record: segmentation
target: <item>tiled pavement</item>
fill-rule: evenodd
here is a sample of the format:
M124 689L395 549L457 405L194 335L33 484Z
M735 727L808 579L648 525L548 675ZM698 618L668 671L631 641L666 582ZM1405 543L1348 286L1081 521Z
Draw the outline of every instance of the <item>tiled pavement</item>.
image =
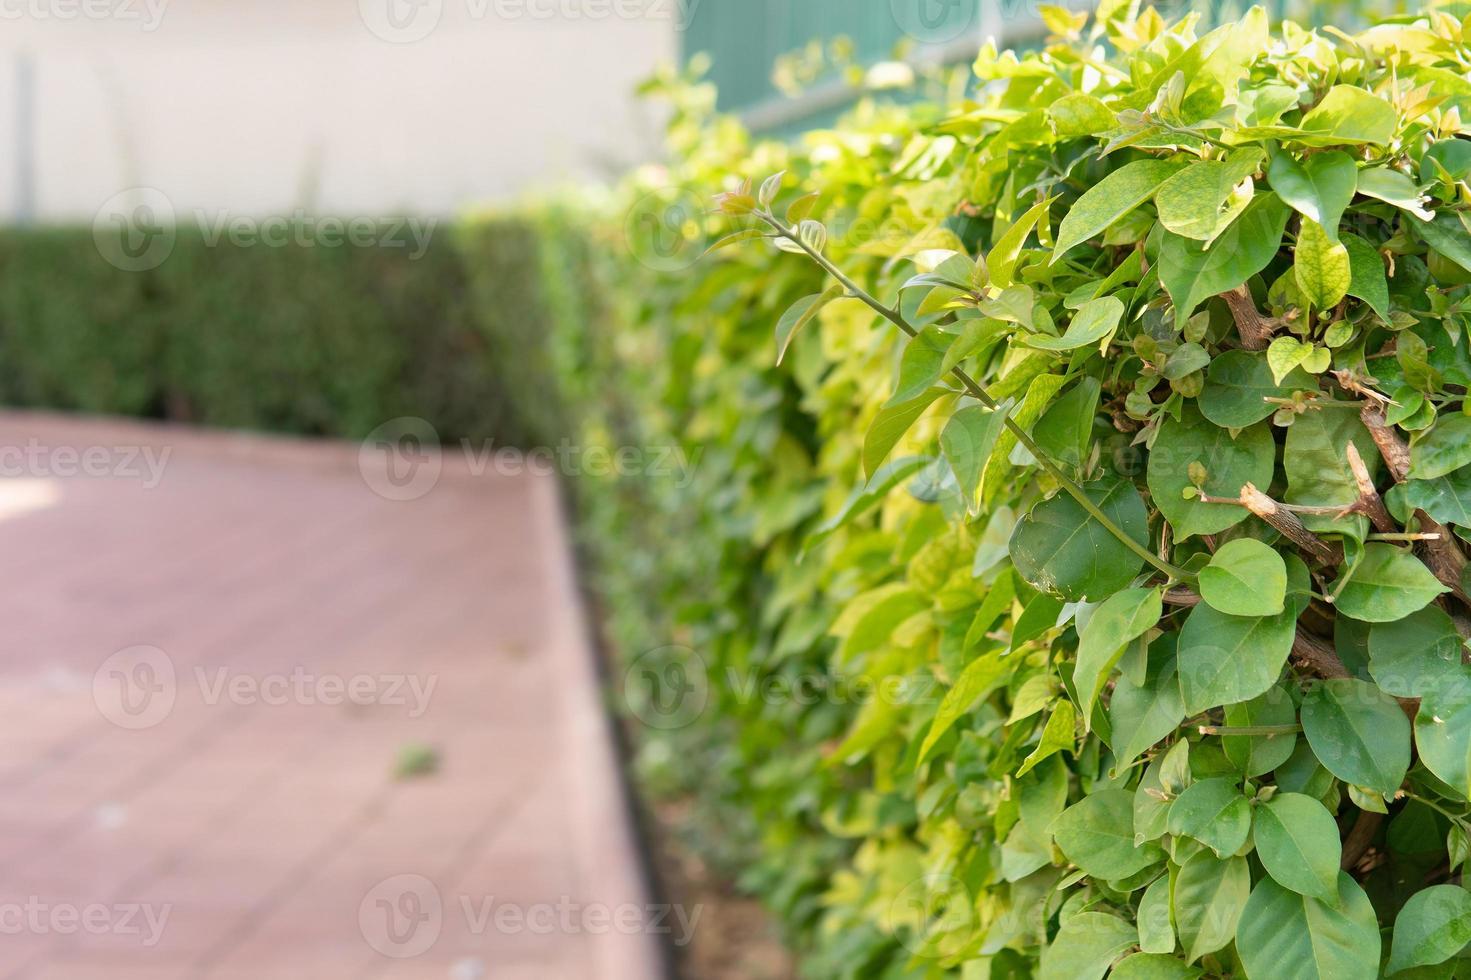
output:
M659 975L654 939L635 925L645 906L552 479L478 474L467 461L447 459L434 487L414 500L384 499L380 472L361 469L358 447L49 416L3 414L0 418L0 933L0 979L31 980L446 978L453 980L651 980ZM439 770L417 778L394 778L396 759L413 744L433 747Z

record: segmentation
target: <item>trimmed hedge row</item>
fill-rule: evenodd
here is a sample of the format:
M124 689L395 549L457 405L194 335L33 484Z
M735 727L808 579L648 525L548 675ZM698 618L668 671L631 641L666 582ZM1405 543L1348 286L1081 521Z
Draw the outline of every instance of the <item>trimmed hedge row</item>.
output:
M691 78L658 81L674 100L673 165L639 177L618 210L638 220L671 186L718 205L720 219L654 205L663 220L598 229L572 280L613 305L567 318L614 391L584 409L585 432L645 446L660 441L703 453L692 489L635 476L583 485L585 537L599 561L622 672L624 703L641 724L640 765L651 786L695 803L690 827L787 924L811 978L1368 978L1466 976L1471 901L1462 868L1471 851L1471 61L1463 6L1421 9L1355 35L1269 24L1261 9L1209 32L1144 6L1107 0L1093 17L1045 7L1051 39L1023 58L984 49L962 102L943 107L862 105L840 126L794 146L754 145ZM732 244L700 264L658 272L625 228L678 226L694 241L733 232Z
M405 250L350 245L309 248L208 244L201 233L180 229L172 253L158 268L140 272L122 271L102 260L89 229L12 229L0 232L0 399L17 406L174 419L216 426L355 438L396 416L418 416L433 422L443 438L493 438L501 445L535 445L561 434L557 402L547 391L545 328L534 231L523 221L496 219L444 228L421 257L411 259Z

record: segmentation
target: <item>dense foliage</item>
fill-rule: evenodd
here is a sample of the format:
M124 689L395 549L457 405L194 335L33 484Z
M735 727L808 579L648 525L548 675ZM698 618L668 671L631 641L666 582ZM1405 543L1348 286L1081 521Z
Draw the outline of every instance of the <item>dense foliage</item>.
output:
M548 398L535 238L524 221L494 219L441 228L423 254L370 245L253 247L208 240L202 232L181 228L168 260L148 271L124 271L103 260L90 229L11 229L0 238L0 399L10 405L169 418L220 426L357 437L398 416L418 416L433 422L444 439L467 437L533 445L558 431L554 407Z
M732 233L701 265L603 269L625 299L599 314L619 339L587 337L625 376L622 398L588 424L612 439L674 440L703 454L692 489L628 480L590 514L618 640L630 662L630 707L647 723L645 771L694 792L746 880L789 919L813 977L1273 978L1452 977L1470 970L1471 896L1461 883L1471 817L1471 623L1463 543L1471 534L1471 303L1471 151L1460 113L1471 108L1471 29L1452 8L1426 10L1358 33L1270 26L1260 9L1210 32L1114 1L1090 17L1049 10L1050 43L1026 58L983 50L963 102L887 108L865 102L838 130L810 134L799 146L752 145L733 122L706 119L709 92L674 80L676 165L643 183L725 191L705 232ZM635 677L657 677L698 703L674 719Z

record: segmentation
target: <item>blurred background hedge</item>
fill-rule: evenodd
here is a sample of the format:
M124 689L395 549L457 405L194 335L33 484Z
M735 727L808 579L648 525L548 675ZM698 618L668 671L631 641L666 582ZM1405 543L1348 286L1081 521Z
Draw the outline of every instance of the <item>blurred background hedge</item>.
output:
M493 439L500 445L539 445L558 437L557 401L549 396L544 304L533 228L519 219L486 218L439 228L422 257L383 247L249 247L206 242L200 233L181 228L173 252L157 269L122 272L102 259L89 228L7 229L0 235L0 401L12 406L160 418L223 427L351 438L361 437L389 418L418 415L434 424L443 439Z

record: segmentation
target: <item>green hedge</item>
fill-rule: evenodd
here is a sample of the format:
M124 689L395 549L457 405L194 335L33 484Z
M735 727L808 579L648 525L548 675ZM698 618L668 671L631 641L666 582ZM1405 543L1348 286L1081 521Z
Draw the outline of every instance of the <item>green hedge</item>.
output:
M358 438L392 417L419 416L434 424L443 438L493 438L500 444L538 445L561 433L556 400L547 389L545 312L539 287L535 232L519 220L488 219L441 227L423 256L411 258L407 250L364 246L318 247L209 244L201 233L181 228L172 253L157 269L122 272L102 259L90 229L9 229L0 235L0 401L15 406L165 418L216 426Z
M1258 10L1209 33L1136 5L1107 2L1093 18L1044 7L1053 39L1025 59L987 49L953 105L861 106L840 127L789 146L753 144L693 80L666 78L652 86L675 98L671 169L638 177L569 280L603 301L600 311L563 301L564 319L613 391L583 405L586 439L677 444L702 457L692 489L639 476L583 485L585 537L598 562L647 785L693 801L692 834L783 918L812 978L1344 978L1466 976L1471 904L1461 874L1468 852L1469 579L1459 574L1471 528L1470 402L1471 153L1463 120L1471 104L1464 8L1432 6L1354 36L1269 25ZM691 239L739 238L701 263L658 272L622 230L680 220L649 200L672 185L719 206L725 218L682 217ZM802 678L836 693L810 701L780 693ZM888 695L860 702L840 693L889 681ZM585 228L587 213L548 217Z

